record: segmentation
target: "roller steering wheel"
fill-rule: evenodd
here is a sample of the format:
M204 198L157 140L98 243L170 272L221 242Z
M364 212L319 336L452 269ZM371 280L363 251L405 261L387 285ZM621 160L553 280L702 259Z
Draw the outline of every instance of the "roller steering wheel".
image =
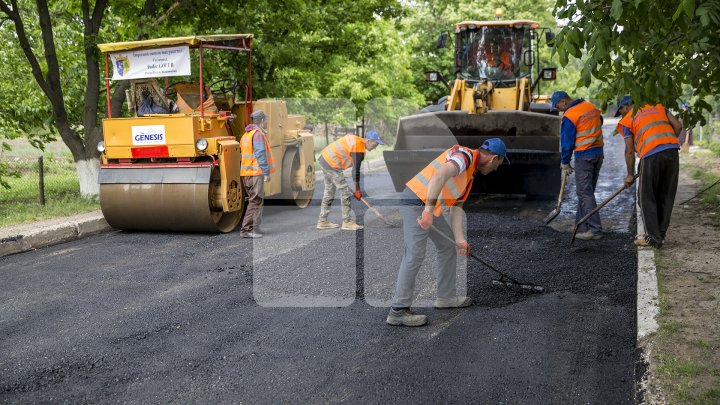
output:
M236 80L225 78L216 81L210 84L209 86L211 93L224 96L228 93L232 93L234 94L238 84Z

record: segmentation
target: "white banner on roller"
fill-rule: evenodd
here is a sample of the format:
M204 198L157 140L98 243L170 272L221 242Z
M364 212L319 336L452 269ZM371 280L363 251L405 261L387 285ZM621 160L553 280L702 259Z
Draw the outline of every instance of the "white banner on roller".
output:
M166 145L165 130L165 125L149 125L147 126L132 126L133 145Z
M174 76L189 76L191 73L189 46L178 46L174 47L126 51L110 53L110 57L113 70L113 80L122 80Z

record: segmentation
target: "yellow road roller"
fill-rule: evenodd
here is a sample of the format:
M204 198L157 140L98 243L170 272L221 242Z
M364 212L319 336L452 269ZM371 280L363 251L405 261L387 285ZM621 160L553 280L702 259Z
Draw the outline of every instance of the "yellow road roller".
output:
M267 137L277 166L265 188L266 198L282 199L303 208L310 204L315 184L313 135L305 129L305 117L288 114L285 101L273 99L252 100L251 64L252 34L235 34L168 38L97 45L105 55L108 116L103 121L103 140L97 145L100 152L100 203L103 214L110 225L120 230L160 231L230 232L239 224L245 204L240 172L241 155L239 142L253 109L263 109L268 119ZM208 60L223 60L210 52L240 52L247 56L247 78L243 81L204 76L203 56ZM128 117L112 117L110 113L110 80L128 80L130 85L126 93ZM197 66L194 70L190 60L198 60Z

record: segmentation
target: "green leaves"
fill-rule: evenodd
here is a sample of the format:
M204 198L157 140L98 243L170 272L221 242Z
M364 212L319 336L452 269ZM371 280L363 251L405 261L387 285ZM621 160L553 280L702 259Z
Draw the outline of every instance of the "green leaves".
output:
M610 12L610 16L616 21L619 21L622 15L623 9L622 0L613 0L612 5Z
M577 16L569 21L558 37L557 49L562 65L572 64L567 55L576 55L577 39L576 30L583 30L585 65L582 69L577 85L597 87L597 96L608 102L624 94L631 94L637 104L660 103L671 109L676 108L680 99L692 101L695 110L710 111L710 104L702 100L717 93L720 89L720 44L716 35L720 30L720 0L670 2L658 0L614 0L610 2L577 2ZM589 68L590 59L597 64L593 68ZM690 117L694 120L701 118L698 114ZM667 19L672 14L672 23ZM596 80L591 80L589 71ZM556 15L563 11L556 9Z

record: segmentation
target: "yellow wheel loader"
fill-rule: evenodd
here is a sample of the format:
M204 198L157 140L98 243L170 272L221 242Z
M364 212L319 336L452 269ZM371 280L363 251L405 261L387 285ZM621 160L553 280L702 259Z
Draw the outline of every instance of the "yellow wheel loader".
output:
M552 114L547 96L540 96L539 79L555 80L555 68L541 69L535 59L539 54L537 22L526 20L507 21L465 21L455 25L455 80L449 85L438 71L426 72L426 80L430 82L444 81L450 89L449 95L415 115L399 118L395 148L383 153L396 190L401 191L407 182L443 150L457 144L478 149L487 138L499 137L507 144L510 166L502 166L498 171L475 180L473 189L474 193L524 194L528 196L544 198L556 196L560 187L559 117ZM443 46L446 37L443 32L438 41L438 47ZM553 36L548 31L547 40Z
M252 34L237 34L169 38L98 45L106 58L106 84L108 111L110 111L110 80L130 80L130 87L126 94L130 117L108 117L103 120L103 139L98 146L100 153L100 203L103 214L110 225L123 230L230 232L240 223L245 203L240 173L241 153L239 142L253 109L262 109L268 118L267 135L277 169L265 184L265 197L287 200L303 208L309 204L315 185L313 136L306 130L304 116L289 115L284 101L269 99L252 102L251 64ZM221 79L208 83L203 71L203 53L210 52L244 52L247 56L247 78L244 83L231 79ZM198 56L197 79L192 78L191 55ZM110 64L113 70L110 78Z

